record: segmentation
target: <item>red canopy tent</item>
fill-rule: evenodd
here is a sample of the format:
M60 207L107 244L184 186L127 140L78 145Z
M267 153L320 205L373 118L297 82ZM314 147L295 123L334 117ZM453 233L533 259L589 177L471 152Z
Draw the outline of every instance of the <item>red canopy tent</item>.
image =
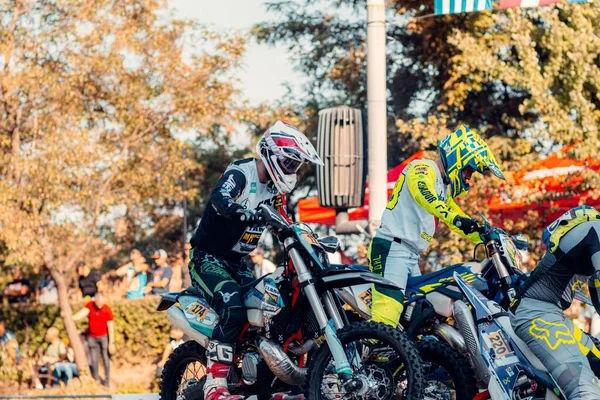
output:
M569 209L584 203L593 206L600 206L600 199L590 190L577 187L582 183L584 171L590 169L600 171L600 160L591 158L584 160L575 160L566 156L573 146L566 146L547 157L531 164L513 174L508 184L514 185L510 192L513 196L505 195L491 199L488 206L491 215L495 221L499 222L509 219L515 221L524 217L528 211L537 211L541 217L540 225L548 224ZM535 201L543 197L547 198L550 192L551 200Z
M308 223L315 223L333 226L335 223L336 210L332 208L327 208L319 206L318 197L314 197L306 198L299 200L298 205L299 220ZM413 160L422 157L423 152L419 151L392 169L388 171L387 175L388 189L388 198L395 183L405 167ZM364 207L349 209L348 212L350 220L355 220L368 219L368 208L369 194L367 181L367 188L365 194L365 203Z

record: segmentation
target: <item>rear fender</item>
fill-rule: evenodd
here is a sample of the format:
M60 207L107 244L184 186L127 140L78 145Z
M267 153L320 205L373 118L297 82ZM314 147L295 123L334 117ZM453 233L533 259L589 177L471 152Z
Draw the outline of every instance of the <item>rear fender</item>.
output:
M159 303L157 307L157 311L164 311L168 309L172 306L177 303L180 292L171 292L169 293L161 294Z

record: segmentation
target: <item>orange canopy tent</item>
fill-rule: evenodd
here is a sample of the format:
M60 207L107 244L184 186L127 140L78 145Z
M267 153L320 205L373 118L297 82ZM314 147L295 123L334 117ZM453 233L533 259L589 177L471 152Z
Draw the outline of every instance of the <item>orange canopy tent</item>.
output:
M333 208L320 207L317 196L299 200L298 207L299 220L308 223L315 223L333 226L335 223L336 210ZM395 183L405 167L413 160L422 157L423 152L419 151L392 169L388 171L387 175L388 189L388 198ZM368 204L369 200L368 181L365 196L365 204L363 207L348 209L349 220L355 220L368 219Z
M583 160L575 160L566 156L573 146L566 146L547 157L531 164L513 174L508 184L513 186L508 194L503 194L490 200L488 207L493 220L498 223L509 219L515 221L524 217L528 211L537 211L541 218L540 225L549 224L566 211L583 203L593 206L600 206L600 199L589 189L578 187L583 181L583 175L586 170L591 169L596 171L600 170L600 160L591 158ZM543 197L546 200L540 201Z

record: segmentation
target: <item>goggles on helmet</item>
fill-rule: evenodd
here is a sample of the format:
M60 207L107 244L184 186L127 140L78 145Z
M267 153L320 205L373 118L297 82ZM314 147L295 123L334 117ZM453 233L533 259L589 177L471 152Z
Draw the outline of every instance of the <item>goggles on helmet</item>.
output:
M277 156L277 162L279 166L284 173L288 175L295 174L302 164L302 162L282 155Z

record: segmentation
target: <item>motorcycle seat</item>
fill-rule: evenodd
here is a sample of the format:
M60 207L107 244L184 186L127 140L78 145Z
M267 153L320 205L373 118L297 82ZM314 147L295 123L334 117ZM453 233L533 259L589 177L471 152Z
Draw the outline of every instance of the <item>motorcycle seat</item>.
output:
M190 286L180 292L180 295L190 295L198 297L203 297L203 292L193 286Z
M426 282L439 280L439 278L447 276L451 278L453 271L455 268L454 266L450 266L434 272L429 273L424 275L416 276L409 276L407 283L407 288L413 288L417 287Z

